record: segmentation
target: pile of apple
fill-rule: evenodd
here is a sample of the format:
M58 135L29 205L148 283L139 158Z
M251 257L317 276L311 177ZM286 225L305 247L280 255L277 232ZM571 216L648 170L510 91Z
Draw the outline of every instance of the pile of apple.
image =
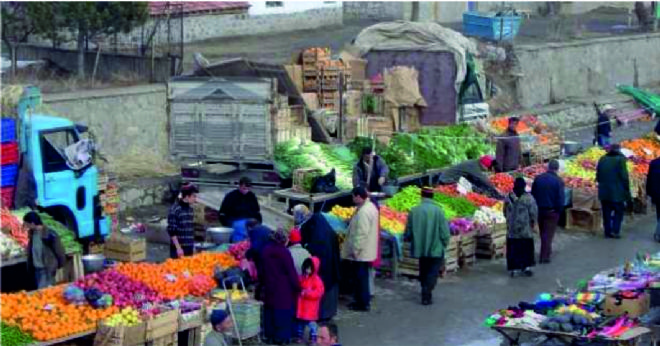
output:
M84 290L95 288L101 291L109 294L113 297L114 303L118 308L130 307L139 308L146 303L155 303L163 301L161 296L156 292L141 282L135 281L122 274L114 270L106 270L102 272L90 274L85 276L74 283L74 285Z
M131 307L128 307L123 309L119 312L115 314L108 318L104 321L106 325L112 327L121 326L130 327L139 325L142 321L140 317L140 313L136 310Z

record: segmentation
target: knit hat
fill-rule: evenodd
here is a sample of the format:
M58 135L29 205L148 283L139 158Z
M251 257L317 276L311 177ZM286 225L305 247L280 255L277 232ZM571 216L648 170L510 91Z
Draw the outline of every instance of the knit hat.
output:
M210 317L210 321L212 326L215 326L224 322L227 317L228 319L229 315L225 310L219 309L217 309L212 311L212 313Z
M300 230L297 228L293 228L290 233L289 236L289 243L292 244L297 244L301 243L302 239Z
M281 228L276 229L278 230L273 231L270 235L271 239L276 243L278 244L285 245L286 244L288 240L288 236L285 230Z
M492 165L493 161L493 157L488 155L483 155L479 160L480 163L487 168L490 169Z

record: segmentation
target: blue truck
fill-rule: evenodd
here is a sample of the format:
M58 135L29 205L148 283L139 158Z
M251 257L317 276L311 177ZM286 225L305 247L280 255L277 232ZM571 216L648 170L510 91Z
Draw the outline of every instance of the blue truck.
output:
M108 221L104 216L98 189L98 169L92 162L83 167L72 168L67 162L65 148L79 141L87 130L85 126L73 123L70 119L38 113L38 107L42 102L42 95L38 88L29 86L23 88L23 92L16 105L17 130L21 159L29 161L36 185L37 204L55 219L65 225L75 233L82 244L87 245L91 241L98 241L107 235L110 229Z

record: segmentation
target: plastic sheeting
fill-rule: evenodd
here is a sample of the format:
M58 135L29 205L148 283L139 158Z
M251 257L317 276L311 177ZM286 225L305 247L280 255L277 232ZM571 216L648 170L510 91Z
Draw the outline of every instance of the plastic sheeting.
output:
M397 21L377 24L364 29L356 38L354 44L363 56L372 51L423 51L432 52L447 51L453 53L457 71L455 82L457 92L466 74L466 53L477 54L477 46L462 34L435 23L425 22L415 22Z

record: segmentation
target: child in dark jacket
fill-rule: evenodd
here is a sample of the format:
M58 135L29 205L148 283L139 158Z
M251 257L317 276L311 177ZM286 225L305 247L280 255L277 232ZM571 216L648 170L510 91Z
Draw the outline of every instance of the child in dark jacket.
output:
M310 343L315 345L318 331L318 327L317 322L319 314L320 302L324 292L324 285L318 273L320 265L320 260L316 257L311 257L303 262L302 269L302 275L300 278L300 283L302 290L298 298L297 313L298 325L296 337L301 340L303 336L305 328L309 326L310 332Z

